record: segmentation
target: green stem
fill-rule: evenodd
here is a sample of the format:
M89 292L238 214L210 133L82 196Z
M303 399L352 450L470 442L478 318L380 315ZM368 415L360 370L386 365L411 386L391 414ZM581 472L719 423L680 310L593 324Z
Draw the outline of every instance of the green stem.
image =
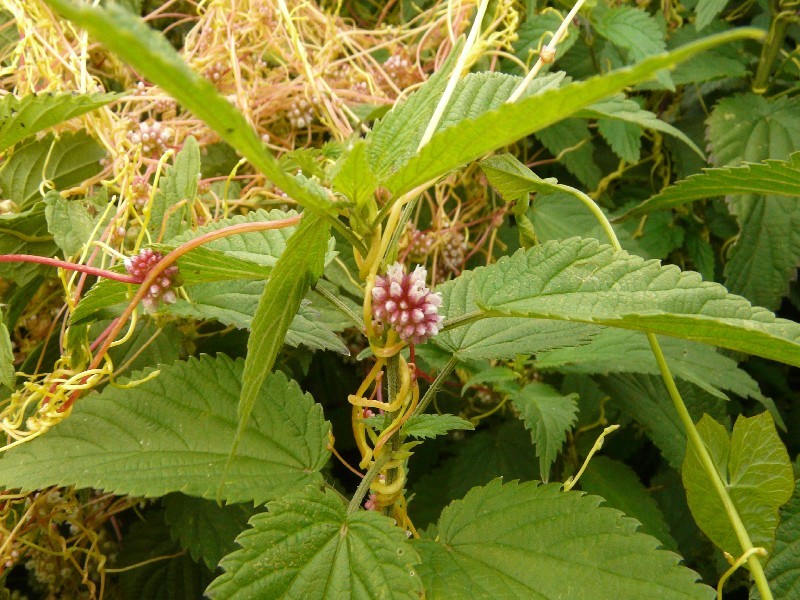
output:
M320 285L318 285L312 289L317 294L329 302L352 321L355 326L363 333L365 327L362 318L348 307L341 299Z
M655 334L647 333L647 337L656 360L663 380L675 408L686 431L689 442L698 456L705 472L718 494L744 553L750 553L753 548L752 542L721 477L696 427L676 386ZM612 245L618 252L622 248L610 222L597 204L584 193L560 183L559 188L579 199L592 213L602 226ZM761 563L755 554L751 554L747 560L752 575L763 600L773 600Z
M350 502L347 509L347 516L357 511L366 495L373 480L378 476L384 465L390 460L390 454L384 454L377 458L370 467L359 485Z
M470 324L488 316L486 312L478 310L463 314L444 321L440 329L440 333L452 329Z
M444 382L458 363L457 357L452 356L438 374L421 399L413 415L422 414L438 392Z
M775 60L784 42L790 21L790 18L795 15L791 12L779 12L780 8L777 2L773 2L771 5L773 15L769 31L762 50L757 69L753 82L752 87L753 92L759 94L765 93L769 85L769 77Z
M399 355L395 355L387 359L386 367L387 373L387 386L388 402L391 403L395 401L400 387L400 359ZM390 451L387 456L393 457L400 449L402 443L400 429L390 436L388 444ZM388 486L396 480L398 469L393 467L386 472L386 482ZM395 420L402 409L397 410L386 414L386 427Z
M685 429L690 442L698 456L702 465L719 496L744 553L750 553L747 562L761 596L762 600L772 600L773 598L760 561L757 555L753 553L754 546L733 502L728 493L724 483L679 393L655 334L647 332L647 337L657 362L666 387L674 406Z

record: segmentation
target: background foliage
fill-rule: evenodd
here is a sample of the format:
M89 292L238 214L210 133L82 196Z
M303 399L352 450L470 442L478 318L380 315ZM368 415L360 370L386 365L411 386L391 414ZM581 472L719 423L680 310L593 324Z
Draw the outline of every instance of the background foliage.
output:
M223 598L711 598L717 585L732 597L800 598L798 535L800 308L800 110L797 12L793 1L591 2L565 21L571 6L557 1L417 2L228 0L203 4L130 0L96 6L69 0L8 0L0 12L0 405L4 447L0 459L0 598ZM442 297L443 332L412 348L371 324L371 285L394 262L427 267L427 282ZM125 261L148 247L178 267L141 282L126 279ZM169 302L137 303L149 293Z

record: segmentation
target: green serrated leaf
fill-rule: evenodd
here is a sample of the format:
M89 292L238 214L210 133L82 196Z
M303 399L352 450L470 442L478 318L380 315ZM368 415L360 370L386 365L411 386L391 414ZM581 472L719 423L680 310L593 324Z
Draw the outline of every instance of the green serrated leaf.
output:
M280 169L277 162L242 115L214 88L213 84L191 70L163 35L150 28L140 18L111 2L105 8L64 0L48 0L48 4L64 16L88 31L90 35L124 60L146 79L158 85L219 135L225 141L238 151L290 197L302 205L325 214L332 220L337 212L323 189L304 178L292 176Z
M48 225L48 229L65 256L70 256L78 252L88 241L94 228L94 222L85 206L79 200L68 200L64 198L56 191L51 191L46 194L43 200L45 207L45 213Z
M596 335L588 345L547 351L537 355L536 368L542 370L555 369L567 373L606 375L612 373L635 373L659 375L659 370L646 336L636 332L609 328ZM762 397L758 384L749 374L739 368L734 360L717 352L715 348L702 344L671 338L662 338L660 344L674 377L690 382L709 393L722 399L728 398L721 390L730 391L740 396L758 399ZM620 360L620 356L624 356L626 360Z
M105 157L105 150L83 131L73 133L64 133L57 139L50 134L40 139L32 140L17 148L11 156L6 158L0 168L0 188L4 197L13 200L21 210L28 208L41 198L40 187L43 177L52 183L53 188L63 190L82 183L101 172L100 160Z
M507 367L493 366L489 366L473 375L465 382L462 388L462 397L466 391L477 384L499 384L516 382L518 375L511 369Z
M0 311L0 383L10 389L14 389L15 386L16 372L14 365L14 355L8 328L3 320L3 315Z
M38 203L30 209L16 214L6 214L0 215L0 253L5 255L10 254L28 254L47 257L52 257L57 253L58 247L53 241L52 235L48 232L45 214L45 207L43 203ZM11 280L23 287L41 275L56 274L52 267L30 263L0 263L0 277Z
M531 16L517 29L517 40L513 43L514 55L528 65L533 64L535 55L539 49L551 41L552 37L559 28L563 19L556 11L545 11ZM566 34L559 42L556 49L555 61L559 60L575 43L579 37L577 32L568 30Z
M217 318L216 307L222 312L221 322L247 328L264 285L263 280L269 273L286 246L287 240L296 230L295 226L283 228L239 234L212 241L188 252L178 260L181 284L189 288L189 295L195 305L180 299L177 304L164 307L169 313L200 318ZM111 280L104 280L97 283L83 298L71 316L72 325L119 314L132 286ZM174 237L158 247L165 253L188 241L210 232L233 225L283 219L296 213L291 212L256 210L246 214L224 219ZM243 293L249 303L244 308L241 300ZM230 281L243 278L256 281ZM225 280L224 284L208 284ZM228 301L224 297L226 292L230 294Z
M710 169L704 169L704 173L693 175L684 180L666 188L640 205L622 215L617 220L640 216L658 210L670 209L696 200L745 193L759 195L777 195L800 197L800 152L794 152L787 161L767 160L761 163L750 163L737 167Z
M663 51L666 47L664 28L646 11L638 8L623 6L607 8L605 4L598 4L592 14L592 23L598 34L626 53L631 61L636 62ZM674 89L671 79L665 71L655 75L660 84L670 89Z
M800 596L800 479L795 484L793 497L780 511L780 523L777 529L775 545L765 568L765 573L771 589L777 598L795 598ZM750 597L755 599L760 597L754 585Z
M606 599L681 598L713 598L713 590L696 582L697 574L679 564L680 557L670 552L657 549L658 541L637 531L638 523L613 509L598 506L603 499L574 492L562 492L559 484L541 485L537 482L501 484L498 479L484 487L472 490L463 500L455 502L444 510L439 520L437 541L420 540L414 544L423 559L419 569L424 582L427 598L455 600L558 598Z
M677 551L677 545L670 532L659 507L631 467L623 463L604 456L595 456L579 480L582 490L602 497L610 507L617 509L641 523L641 531L658 539L666 549Z
M74 93L46 93L29 95L21 98L9 94L0 99L0 152L36 133L101 107L121 97L121 94L109 93L80 94Z
M601 329L591 326L550 322L544 320L530 321L523 319L485 319L445 331L431 339L439 347L455 355L461 360L473 360L511 358L517 354L532 354L548 349L584 344ZM479 309L475 301L474 272L466 271L460 276L436 288L442 293L443 302L440 311L449 320L473 313Z
M593 189L597 186L602 176L602 172L594 159L595 149L588 123L582 119L569 118L558 122L536 133L536 137L552 155L558 157L560 163L584 185L588 188Z
M769 310L752 306L743 298L731 294L721 285L703 281L697 273L682 272L675 266L663 266L657 261L647 261L593 240L575 238L562 242L552 242L502 258L494 265L474 270L475 301L487 317L507 316L551 319L598 324L691 339L800 366L800 324L777 318Z
M125 536L125 541L118 559L118 565L124 569L120 575L120 586L125 598L146 598L150 600L196 600L201 597L204 588L213 576L208 569L194 561L186 553L180 554L181 547L170 538L162 511L149 511L144 522L135 522Z
M274 267L280 255L286 247L288 240L297 229L295 225L276 229L243 233L218 239L204 244L204 248L220 251L230 256L268 267ZM185 242L197 238L204 234L237 224L272 221L284 219L297 215L296 211L287 211L258 209L249 212L245 215L239 215L219 220L191 231L187 231L166 240L165 245L176 247Z
M439 99L444 91L450 74L455 65L457 55L463 43L459 41L451 52L447 60L431 76L417 92L409 96L404 102L396 104L372 129L367 136L367 156L373 173L378 179L382 179L398 169L414 155L431 118Z
M582 117L611 119L653 130L668 134L682 141L700 157L704 158L703 153L687 135L673 126L661 120L652 112L642 109L638 103L621 95L618 95L593 104L577 113L577 115Z
M787 451L779 437L772 418L767 412L751 418L738 416L730 438L724 427L706 415L697 424L697 428L747 532L754 546L765 548L769 553L774 543L778 519L778 509L791 498L794 487L794 477ZM716 490L708 478L693 447L689 445L682 469L682 475L689 505L698 525L718 547L735 556L741 556L744 551L731 524L724 506Z
M724 10L727 5L729 0L698 0L695 10L696 14L695 27L698 32L706 27Z
M800 257L800 198L774 194L761 196L748 193L730 197L728 206L739 222L741 231L725 269L726 287L767 308L777 309L781 299L788 291L788 282L794 276ZM800 147L800 99L784 97L773 100L754 94L742 94L725 98L718 103L708 121L708 135L712 150L712 158L716 166L736 167L745 162L760 162L769 159L785 160Z
M700 83L727 78L739 78L748 76L748 65L754 57L746 51L744 45L740 43L736 43L713 49L702 55L691 59L680 65L673 71L672 78L675 85L684 85L692 83ZM714 21L707 26L702 34L692 27L682 27L671 33L668 42L668 47L673 48L708 35L732 29L732 25L722 21Z
M620 159L630 163L635 163L640 159L641 153L641 143L642 129L638 124L606 118L599 118L597 124L598 130L614 152Z
M669 464L674 468L679 469L685 455L687 442L686 434L660 376L633 374L617 374L599 380L601 387L611 400L612 404L622 409L622 413L638 422ZM720 420L727 420L726 401L707 393L695 386L679 380L676 384L691 416L696 420L706 413Z
M343 498L331 489L322 490L310 487L301 492L291 494L268 504L268 512L257 515L250 520L251 527L236 539L241 549L224 558L221 565L227 571L210 585L206 592L209 597L229 600L259 598L306 598L338 600L344 598L371 600L375 598L398 599L418 599L422 593L422 584L414 566L420 559L407 540L405 532L394 525L391 519L377 512L360 510L348 515Z
M317 214L306 214L275 265L262 294L251 325L238 408L239 424L234 440L231 455L232 459L237 445L243 441L251 414L259 397L262 385L272 370L276 357L282 346L288 329L299 309L302 300L310 288L323 273L330 235L328 225Z
M184 231L190 225L190 209L197 194L201 164L200 149L194 137L188 136L185 140L182 148L175 157L172 165L168 167L164 175L159 181L159 185L152 202L148 224L148 229L154 239L159 241L172 238Z
M511 399L525 426L531 433L531 438L536 448L536 454L539 458L539 468L543 481L548 482L550 469L566 439L566 434L576 422L578 409L576 400L577 394L563 395L550 385L538 382L534 382L526 385L518 392L511 395Z
M558 88L546 91L488 112L475 119L464 120L457 126L438 131L423 149L383 183L393 194L399 195L449 172L496 149L509 145L519 139L570 116L575 112L634 84L652 79L659 70L667 69L703 51L723 43L749 38L761 38L764 33L756 30L739 29L735 31L708 37L669 53L651 57L633 67L621 69L586 81L574 82Z
M235 538L247 528L247 522L256 512L252 505L236 504L219 505L215 502L178 493L166 495L163 501L165 510L164 517L169 528L171 537L180 543L181 547L188 550L194 561L203 561L212 572L224 556L236 550Z
M370 169L367 154L367 143L363 140L358 140L350 150L336 166L336 170L332 178L333 189L345 196L357 205L361 205L370 200L378 182Z
M69 417L45 435L8 451L0 462L0 486L30 490L56 485L97 488L120 494L154 497L177 491L206 498L214 498L237 424L236 406L241 386L242 364L221 355L214 359L207 356L163 367L157 377L130 389L110 388L80 400ZM260 389L240 446L240 453L232 458L223 496L230 502L254 501L258 504L309 483L321 482L319 471L330 456L326 448L329 424L324 421L320 407L292 381L279 372L268 377Z
M444 435L453 430L474 430L474 425L469 421L457 416L449 414L417 414L409 418L402 428L403 435L418 438L433 438L442 435Z

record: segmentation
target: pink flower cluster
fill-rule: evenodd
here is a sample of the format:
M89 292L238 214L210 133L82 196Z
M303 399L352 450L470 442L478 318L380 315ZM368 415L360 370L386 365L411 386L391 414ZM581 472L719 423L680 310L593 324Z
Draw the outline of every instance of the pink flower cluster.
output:
M141 302L147 311L153 311L160 301L169 304L174 303L177 299L175 292L171 289L174 278L178 271L178 267L173 265L164 270L156 280L150 286ZM140 251L138 255L126 258L124 264L127 272L131 275L143 280L154 266L162 259L162 253L147 248Z
M387 275L377 277L372 292L372 304L373 316L378 323L392 326L403 341L420 344L438 333L443 317L437 313L442 301L441 294L431 292L425 283L427 272L422 266L417 266L411 274L405 274L404 267L398 262L387 268Z

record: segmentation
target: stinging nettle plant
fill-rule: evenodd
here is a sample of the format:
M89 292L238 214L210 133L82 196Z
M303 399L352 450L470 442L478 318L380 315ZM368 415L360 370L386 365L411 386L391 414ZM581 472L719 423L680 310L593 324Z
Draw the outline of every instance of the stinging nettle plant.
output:
M796 311L800 182L797 68L784 46L793 17L787 3L768 7L769 31L731 27L707 1L662 9L580 1L566 13L530 2L387 4L235 1L186 6L11 0L0 16L0 56L5 94L0 100L2 322L0 326L0 423L5 437L0 463L0 580L7 591L140 598L709 598L739 588L764 599L800 593L792 534L799 518L791 438L797 427L785 374L800 364L800 324L775 314L785 296ZM744 7L725 16L736 25L756 20ZM698 145L706 123L712 170ZM758 385L787 397L773 401Z

